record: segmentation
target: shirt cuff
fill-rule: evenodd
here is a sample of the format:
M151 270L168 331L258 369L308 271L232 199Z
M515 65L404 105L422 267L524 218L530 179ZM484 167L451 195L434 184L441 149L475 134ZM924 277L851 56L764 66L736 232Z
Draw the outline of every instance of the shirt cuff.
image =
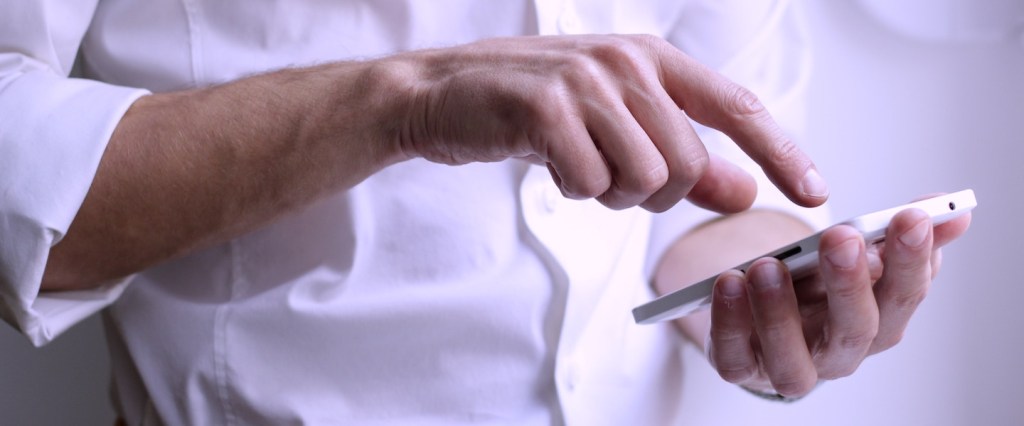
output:
M0 317L24 334L37 346L43 345L78 322L113 302L125 288L128 278L90 291L40 293L40 287L50 249L65 235L90 187L107 144L119 121L133 102L149 92L80 79L68 79L45 70L31 70L0 75L0 235L4 236L0 248Z
M108 284L93 290L53 292L41 292L35 295L25 293L13 304L7 303L6 298L0 305L0 317L17 328L35 347L42 347L73 326L116 301L133 277L131 276Z

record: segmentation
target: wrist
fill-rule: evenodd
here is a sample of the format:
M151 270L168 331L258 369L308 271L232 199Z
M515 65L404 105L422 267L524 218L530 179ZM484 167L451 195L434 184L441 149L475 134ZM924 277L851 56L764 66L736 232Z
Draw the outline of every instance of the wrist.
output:
M363 158L366 164L375 164L377 169L416 157L415 153L404 149L400 141L412 112L416 91L413 85L414 75L410 65L388 58L369 61L335 63L325 67L324 74L327 78L321 80L314 94L322 99L329 114L322 122L325 126L311 133L360 151L345 150L347 155L357 155ZM315 120L307 120L311 126L319 125Z
M341 93L337 102L350 102L354 99L359 99L362 105L355 114L369 115L365 121L369 124L368 137L378 149L376 156L386 163L394 163L424 156L424 145L427 141L427 113L426 102L433 85L427 76L431 63L426 52L411 52L360 63L354 79L354 87Z

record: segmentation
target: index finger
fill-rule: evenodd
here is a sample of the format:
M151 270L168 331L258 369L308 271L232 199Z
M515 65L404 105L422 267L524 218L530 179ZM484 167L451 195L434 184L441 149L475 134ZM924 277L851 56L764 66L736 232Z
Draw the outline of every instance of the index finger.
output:
M828 186L809 157L790 140L753 93L670 46L662 46L657 55L663 84L666 90L681 109L690 117L701 124L720 130L732 139L748 155L760 165L774 185L780 189L788 198L799 205L811 207L820 205L826 201L829 193Z

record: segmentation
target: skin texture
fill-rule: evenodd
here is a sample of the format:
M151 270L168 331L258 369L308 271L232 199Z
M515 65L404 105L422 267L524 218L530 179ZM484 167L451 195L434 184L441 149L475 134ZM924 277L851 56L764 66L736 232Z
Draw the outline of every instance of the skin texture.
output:
M970 215L933 227L926 213L911 209L896 215L887 232L885 244L868 248L860 234L848 226L836 226L826 231L821 241L820 273L793 283L781 262L771 258L758 259L745 274L733 270L721 275L713 290L711 310L676 320L682 332L701 347L723 379L756 390L797 397L807 394L819 382L851 375L865 358L897 345L913 313L924 298L941 264L941 247L963 234L970 224ZM681 238L665 256L656 274L656 287L663 293L751 258L757 254L807 236L810 230L794 219L777 213L750 211L706 225ZM700 253L721 253L705 271L700 271ZM755 238L750 237L752 229L761 229Z
M210 88L152 95L137 100L116 128L85 201L64 239L53 248L42 285L43 290L88 289L208 245L228 240L326 196L349 188L386 166L417 156L448 165L525 158L546 164L565 196L573 198L595 198L612 209L636 206L659 212L686 198L699 206L727 213L749 208L757 189L751 177L733 165L709 156L686 119L687 115L732 137L794 202L810 207L826 201L827 189L808 157L787 139L754 95L701 65L662 40L648 36L577 36L494 39L446 49L413 52L371 61L339 63L261 75Z

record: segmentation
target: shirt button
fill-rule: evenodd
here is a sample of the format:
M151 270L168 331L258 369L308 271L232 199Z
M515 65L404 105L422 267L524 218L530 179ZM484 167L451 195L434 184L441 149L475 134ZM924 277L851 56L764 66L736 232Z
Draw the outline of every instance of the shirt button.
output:
M555 188L548 186L543 189L541 193L542 195L542 206L547 213L554 213L557 209L562 199L560 192Z
M558 28L562 34L576 34L581 32L581 24L577 15L570 11L563 11L559 17L558 22Z
M565 377L565 381L566 389L570 391L574 391L577 386L579 378L578 376L577 369L574 364L571 362L567 365Z

